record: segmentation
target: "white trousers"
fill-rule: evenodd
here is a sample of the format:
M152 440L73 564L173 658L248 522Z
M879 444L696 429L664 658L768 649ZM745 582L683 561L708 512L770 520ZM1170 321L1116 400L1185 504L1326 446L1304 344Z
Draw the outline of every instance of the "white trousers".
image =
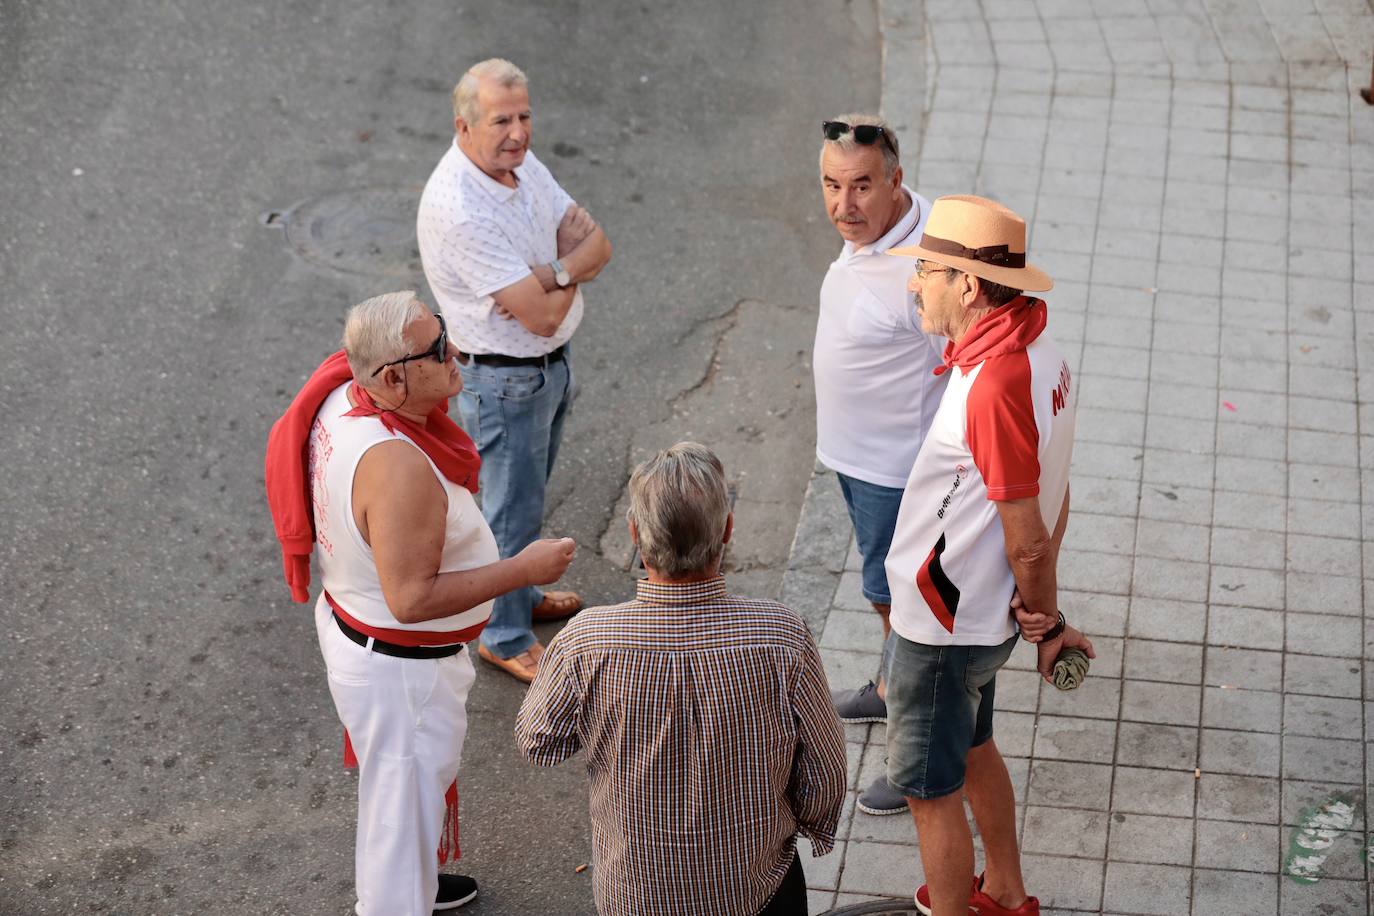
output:
M355 854L356 912L378 916L431 916L438 888L437 852L445 813L445 793L457 774L466 732L466 699L476 675L467 649L442 659L403 659L377 653L353 642L341 632L322 596L316 607L317 632L336 710L349 735L359 763L358 808Z

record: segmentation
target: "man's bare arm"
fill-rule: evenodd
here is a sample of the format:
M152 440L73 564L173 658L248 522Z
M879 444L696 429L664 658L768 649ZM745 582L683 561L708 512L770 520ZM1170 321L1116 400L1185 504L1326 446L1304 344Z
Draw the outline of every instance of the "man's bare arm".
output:
M1030 615L1048 615L1046 629L1056 621L1058 616L1056 570L1057 548L1053 537L1044 524L1036 496L1014 500L1000 500L995 502L1003 527L1006 555L1011 566L1023 608L1017 612L1018 620Z
M534 542L514 557L473 569L443 573L438 572L445 540L447 501L442 487L422 453L411 443L395 440L371 447L359 462L353 482L353 513L364 540L371 546L384 598L396 620L409 625L456 614L520 587L557 581L572 560L576 544L570 539L547 539Z
M572 285L594 280L611 257L610 244L604 233L586 210L571 203L557 229L557 255L563 267L570 274ZM543 264L531 267L542 287L547 292L558 288L551 265Z
M1043 614L1025 606L1018 593L1013 598L1012 604L1022 636L1031 642L1036 642L1057 623L1057 601L1055 614ZM1065 494L1054 533L1051 537L1054 566L1057 571L1057 560L1066 529L1070 502L1069 491L1067 485Z

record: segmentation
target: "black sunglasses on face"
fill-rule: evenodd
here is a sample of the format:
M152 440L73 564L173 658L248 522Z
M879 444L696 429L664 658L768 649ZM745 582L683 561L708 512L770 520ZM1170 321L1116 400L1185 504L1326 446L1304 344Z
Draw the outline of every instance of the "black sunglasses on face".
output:
M418 354L407 355L399 359L382 364L370 376L374 377L386 367L431 357L441 364L446 361L448 337L445 322L442 315L438 313L433 313L440 325L440 334L426 351Z
M891 150L891 143L883 127L876 125L851 125L842 121L832 121L828 120L823 122L823 135L826 140L833 141L837 140L846 133L852 133L855 142L861 145L873 145L881 138L884 144Z

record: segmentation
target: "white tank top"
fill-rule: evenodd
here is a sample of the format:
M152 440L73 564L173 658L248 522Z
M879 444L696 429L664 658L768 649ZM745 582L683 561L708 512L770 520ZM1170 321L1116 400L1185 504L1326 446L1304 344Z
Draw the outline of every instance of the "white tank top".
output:
M371 446L398 438L420 447L402 432L389 432L377 417L344 417L352 407L347 398L348 382L327 396L316 416L309 438L309 466L316 537L314 556L321 570L323 587L346 612L360 622L375 627L422 631L457 631L485 622L492 612L492 600L441 618L414 624L402 624L392 614L382 594L373 553L356 525L351 503L353 479L358 462ZM446 532L439 573L480 567L499 561L499 549L469 490L446 479L425 455L447 495Z

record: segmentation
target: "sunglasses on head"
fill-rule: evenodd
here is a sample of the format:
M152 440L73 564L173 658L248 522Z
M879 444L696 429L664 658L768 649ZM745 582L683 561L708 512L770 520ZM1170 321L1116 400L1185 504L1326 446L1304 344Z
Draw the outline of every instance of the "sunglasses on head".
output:
M447 359L447 348L448 338L445 321L442 315L434 312L434 317L439 321L440 333L428 349L418 354L409 354L399 359L382 364L370 376L375 378L384 368L391 366L431 357L442 364Z
M835 141L848 132L852 134L855 142L861 145L873 145L881 138L884 144L890 149L891 143L884 128L880 126L868 124L852 125L842 121L827 120L822 123L824 138L829 141Z

